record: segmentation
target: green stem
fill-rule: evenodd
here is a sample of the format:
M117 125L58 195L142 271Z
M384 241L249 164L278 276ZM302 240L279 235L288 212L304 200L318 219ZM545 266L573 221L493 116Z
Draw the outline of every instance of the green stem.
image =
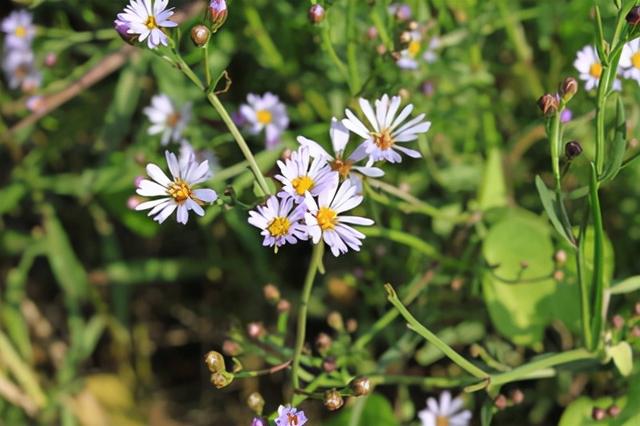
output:
M560 167L560 112L555 112L551 119L549 140L550 138L550 147L552 162L552 167L556 185L556 190L560 189L560 178L561 180Z
M385 288L387 292L388 299L404 318L407 322L409 327L443 352L448 358L470 374L477 378L484 379L488 379L489 375L466 359L420 323L416 319L406 308L399 299L394 289L390 284L386 284Z
M366 375L374 385L414 385L426 388L440 388L447 389L469 385L475 383L477 379L467 376L458 378L442 377L426 377L418 376L396 375L381 374L379 375Z
M597 171L593 163L591 163L590 202L592 211L594 234L593 273L593 283L591 287L594 296L591 325L591 332L593 340L590 349L594 350L597 344L601 344L601 335L603 319L603 314L602 310L605 287L604 276L604 252L603 248L604 242L604 233L602 216L598 192Z
M207 42L204 47L203 52L204 57L205 77L206 85L209 90L211 87L212 80L210 67L209 60L209 42Z
M292 367L292 385L293 389L300 389L299 374L300 359L305 340L306 331L307 315L308 305L315 277L322 261L322 257L324 249L324 242L320 241L318 244L314 245L311 259L305 280L299 308L297 324L297 332L293 358Z
M324 48L343 78L349 84L349 73L347 68L343 62L338 56L333 46L331 39L330 31L330 27L325 19L325 23L322 23L321 34L322 43ZM352 87L351 86L351 91L355 93Z
M580 287L581 309L581 322L584 345L588 348L593 347L591 329L591 315L590 298L589 294L590 286L587 282L584 272L584 240L586 237L586 227L589 216L588 209L585 213L583 223L580 230L579 239L576 252L576 268L578 276L578 280Z

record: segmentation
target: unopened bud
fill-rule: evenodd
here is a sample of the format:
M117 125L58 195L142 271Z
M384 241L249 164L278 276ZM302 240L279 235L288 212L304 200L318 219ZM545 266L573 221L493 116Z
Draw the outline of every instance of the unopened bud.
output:
M337 368L337 363L335 358L330 356L325 358L324 358L322 362L322 368L326 373L330 373L336 370Z
M604 409L598 407L594 407L592 411L592 416L591 414L592 419L598 421L602 420L606 417L606 413Z
M263 323L259 322L252 322L247 325L247 333L251 338L256 339L257 339L265 335L266 333Z
M504 394L500 394L495 398L494 402L494 406L499 410L504 410L507 406L507 399Z
M114 28L123 41L131 45L133 45L135 41L139 36L135 34L131 34L128 32L130 28L129 23L120 19L116 19L114 22Z
M577 93L578 89L578 83L576 79L572 77L568 77L561 83L560 90L560 94L565 102L567 102Z
M516 389L512 391L510 396L513 403L517 405L522 403L524 400L525 396L523 392L519 389Z
M564 271L560 270L556 270L553 274L553 278L557 281L560 282L565 278L565 274Z
M412 38L412 36L410 32L406 31L400 34L400 42L404 44L411 42Z
M562 264L566 263L567 259L567 255L566 251L562 250L558 250L555 254L555 259L558 264Z
M409 30L413 31L417 31L419 29L420 25L417 21L410 21L408 25Z
M356 332L358 328L358 323L356 319L352 318L351 318L347 320L346 324L346 328L347 332L352 333Z
M338 331L342 331L344 328L344 324L342 315L340 313L336 311L331 311L327 317L327 324L335 330Z
M545 94L538 99L538 106L545 116L553 114L557 112L558 108L558 100L556 96L551 94Z
M269 426L268 421L261 417L254 417L252 421L251 426Z
M207 366L211 373L217 373L226 370L225 363L223 356L219 352L211 351L206 354L204 359Z
M208 43L210 35L210 30L204 25L199 24L192 27L191 32L191 39L196 47L204 47Z
M371 40L373 40L377 38L378 36L378 31L376 27L374 26L372 26L368 28L367 33L367 38Z
M620 414L621 410L617 405L614 404L607 408L607 414L611 417L616 417Z
M357 377L351 381L349 385L352 391L354 396L364 396L369 395L372 389L372 385L370 379L366 377Z
M617 314L612 317L612 325L613 325L615 329L619 330L622 329L625 323L625 321L623 317L621 315Z
M635 315L636 315L640 316L640 302L636 302L635 306L634 307L634 311Z
M638 338L640 337L640 326L639 326L635 325L637 326L632 327L631 332L632 336Z
M578 141L569 141L565 146L565 155L568 160L572 160L576 158L581 154L583 149Z
M211 0L209 4L209 12L211 23L211 31L216 32L225 22L227 18L228 14L227 5L225 0Z
M325 11L322 5L318 4L314 4L309 8L308 15L309 19L312 24L317 24L323 21L325 17Z
M640 6L636 6L635 8L634 6L626 16L626 20L629 25L631 25L635 26L639 24L640 24Z
M58 58L56 53L52 52L49 52L45 57L44 63L46 67L51 68L55 66Z
M241 349L238 343L234 341L230 340L225 340L222 347L223 353L227 355L232 357L237 356L240 354Z
M339 409L343 406L344 402L343 398L337 390L333 389L334 390L329 390L325 392L324 401L324 406L330 411L335 411Z
M278 302L280 299L280 292L278 288L273 284L268 284L264 286L263 291L264 296L267 301L274 304Z
M265 402L261 394L257 392L253 392L248 396L247 401L247 406L254 412L259 415L262 414Z
M386 54L387 50L386 46L383 44L379 44L376 48L376 52L381 56L385 54Z
M289 301L285 299L282 299L278 302L277 307L277 311L280 313L287 313L290 311L291 307L291 305Z
M224 371L221 372L213 373L210 380L213 385L218 389L221 389L231 384L234 378L234 374Z
M320 333L317 337L315 343L315 344L317 351L321 354L325 354L331 347L333 342L331 337L328 334L324 333Z

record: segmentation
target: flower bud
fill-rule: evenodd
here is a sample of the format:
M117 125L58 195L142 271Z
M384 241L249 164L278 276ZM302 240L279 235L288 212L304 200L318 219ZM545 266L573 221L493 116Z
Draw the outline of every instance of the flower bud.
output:
M495 398L494 402L494 406L499 410L504 410L507 406L507 399L504 394L500 394Z
M211 373L217 373L226 370L225 363L223 356L219 352L211 351L206 354L204 359L207 366Z
M211 31L216 32L225 22L227 18L228 14L226 0L211 0L209 4L209 11L211 23Z
M264 408L265 402L261 394L257 392L253 392L248 396L247 400L247 404L250 409L257 414L260 415L262 414Z
M565 78L560 87L560 94L563 100L567 102L577 93L578 89L578 83L575 78L571 77Z
M275 304L279 301L281 296L280 293L279 289L273 284L268 284L264 286L263 291L264 296L267 302L274 304Z
M353 318L349 318L346 323L346 328L347 332L351 333L355 333L356 332L358 328L358 324L357 320Z
M254 417L252 421L251 426L269 426L268 422L264 418L258 417Z
M212 373L210 381L217 389L221 389L231 384L234 378L234 374L224 371Z
M342 331L344 328L344 324L342 315L340 313L336 311L331 311L327 317L327 324L335 330L338 331Z
M130 27L128 23L117 18L114 22L114 28L118 34L122 39L122 40L131 45L133 45L138 36L136 34L132 34L128 33Z
M337 368L337 363L335 358L330 356L325 358L324 358L322 362L322 368L326 373L330 373L336 370Z
M374 26L372 26L368 28L367 33L367 38L371 40L373 40L377 38L378 36L378 31L376 27Z
M232 357L237 356L240 354L241 350L240 346L235 342L231 340L225 340L222 347L223 353L227 355Z
M640 326L636 325L637 326L633 326L631 330L631 335L636 338L639 338L640 336Z
M208 43L210 35L210 30L204 25L199 24L192 27L191 32L191 39L196 47L204 47Z
M565 155L568 160L572 160L579 156L582 152L582 148L579 142L577 141L569 141L565 146Z
M366 377L357 377L351 381L349 385L352 391L354 396L364 396L369 395L372 389L372 385L370 379Z
M602 420L606 417L606 413L604 409L598 407L594 407L592 411L592 419L598 421Z
M538 106L545 116L553 114L557 112L558 108L558 100L556 96L551 94L546 94L539 98L538 102Z
M285 299L282 299L278 302L277 307L277 311L280 313L287 313L290 311L291 307L291 305L289 301Z
M616 418L614 417L616 417L620 414L621 410L617 405L614 404L607 408L607 412L608 416Z
M342 407L344 403L343 398L337 390L333 389L334 390L329 390L325 392L324 399L324 406L330 411L335 411Z
M566 251L562 250L558 250L555 254L555 260L557 263L562 265L562 264L566 263L567 259L567 255Z
M317 351L321 354L325 354L331 347L333 342L331 337L328 334L324 333L320 333L317 337L315 343L315 344Z
M58 58L56 53L52 52L49 52L45 57L44 63L46 67L51 68L55 66Z
M400 42L404 44L411 42L412 38L412 36L410 32L406 31L400 34Z
M640 6L636 6L635 8L634 6L626 16L626 20L629 25L631 25L635 26L639 24L640 24Z
M247 333L251 338L256 339L260 338L266 334L266 331L263 324L260 322L252 322L247 325Z
M617 314L612 317L612 324L614 328L618 330L622 329L625 323L625 321L623 317L621 315Z
M312 24L318 24L324 20L325 16L325 11L322 5L318 4L314 4L309 8L308 15L309 19Z
M524 400L525 396L523 392L519 389L516 389L512 391L510 396L513 403L517 405L522 403Z

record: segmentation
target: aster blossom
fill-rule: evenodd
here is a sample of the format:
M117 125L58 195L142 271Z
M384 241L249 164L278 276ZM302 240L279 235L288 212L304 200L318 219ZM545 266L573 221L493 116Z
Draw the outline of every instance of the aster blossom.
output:
M172 179L168 178L159 166L151 163L146 166L147 173L152 180L146 179L141 180L136 191L138 195L146 197L162 197L154 200L143 202L136 206L135 210L150 210L148 216L154 216L153 220L161 224L177 209L177 223L187 224L190 210L200 216L204 215L203 205L213 203L217 198L217 193L211 189L194 189L194 186L205 181L209 172L209 166L207 160L199 163L188 157L177 158L175 154L165 151L166 160Z
M21 48L17 49L9 49L5 55L2 62L2 67L8 82L8 86L13 89L21 88L25 91L30 91L36 88L41 84L42 76L35 66L35 58L33 52L28 48Z
M287 243L294 244L301 240L307 240L306 226L301 222L304 218L305 210L294 204L294 200L290 197L280 200L275 196L271 196L264 205L255 207L257 208L249 212L249 216L248 222L252 225L262 230L261 235L264 237L263 246L275 247L279 247Z
M304 412L288 405L284 406L280 405L277 412L278 416L275 420L276 426L302 426L307 423L308 420Z
M318 244L321 239L330 247L332 254L336 257L351 250L359 251L365 235L353 228L349 224L369 226L375 222L370 219L356 216L340 215L343 213L356 207L362 203L363 197L357 193L357 187L347 180L340 185L336 184L321 193L316 201L310 194L306 194L305 203L308 211L305 215L305 221L307 225L307 231L314 244Z
M398 115L401 102L400 96L395 96L390 99L387 94L375 101L375 112L368 100L360 98L359 104L369 124L365 124L352 112L348 109L344 110L347 117L341 121L344 126L364 139L363 148L369 157L368 167L376 161L384 160L394 164L402 161L401 152L413 158L421 158L420 152L405 147L398 144L416 140L420 134L428 131L431 125L430 121L423 121L425 114L423 113L405 123L414 108L412 104L406 105Z
M636 39L624 44L620 59L619 65L622 69L622 75L624 78L636 80L640 85L640 39Z
M17 10L8 15L0 24L0 30L7 34L5 40L5 47L8 49L29 49L32 41L35 35L36 30L31 19L33 19L32 14L24 10Z
M168 46L168 36L163 32L162 28L167 28L176 27L178 24L168 19L173 15L173 8L167 9L168 0L134 0L130 0L130 2L125 8L123 12L118 14L117 18L121 25L129 25L128 33L138 35L138 41L143 42L146 38L149 49L154 49L161 45Z
M585 82L585 90L591 90L598 87L599 81L603 71L603 66L599 59L596 47L588 45L579 51L573 64L579 73L579 78ZM613 90L621 90L621 84L620 80L616 79L613 83Z
M448 391L444 391L440 396L439 403L435 398L431 397L427 399L427 407L418 413L422 426L439 426L443 425L450 426L468 426L471 419L471 412L468 410L460 410L463 406L463 398L457 397L452 400L451 395Z
M277 163L281 173L274 177L284 185L279 195L282 198L292 197L297 204L303 202L306 194L317 196L333 185L337 184L339 177L337 172L332 171L325 158L320 157L312 159L310 154L310 150L303 146L293 152L289 158L284 161L280 160Z
M148 130L149 135L161 134L161 144L166 145L170 142L180 142L183 132L191 118L191 103L187 103L179 110L167 95L161 94L152 97L150 105L143 110L144 113L149 119L152 124Z
M437 58L436 50L439 46L440 42L438 38L434 37L430 39L426 49L423 49L424 41L423 34L419 31L412 31L408 33L409 35L409 40L406 46L406 48L401 51L396 63L401 69L409 69L411 70L419 68L419 59L422 58L427 63L433 63Z
M247 95L247 103L240 106L240 112L251 134L257 134L265 129L266 143L266 147L270 149L274 148L280 141L281 134L288 128L289 120L285 106L279 99L279 97L267 91L263 96L252 94Z

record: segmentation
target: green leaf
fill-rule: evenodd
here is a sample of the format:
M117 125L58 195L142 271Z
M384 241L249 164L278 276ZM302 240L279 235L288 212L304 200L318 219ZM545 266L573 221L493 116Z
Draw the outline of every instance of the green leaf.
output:
M24 196L27 194L27 188L21 183L13 183L0 190L0 200L2 200L0 203L0 215L8 213L15 209Z
M601 176L597 177L599 181L609 181L614 179L617 175L622 165L626 148L626 122L623 102L621 97L617 96L616 113L616 124L613 142L610 154L606 158L605 168Z
M83 331L82 347L81 351L82 353L80 357L82 358L86 358L92 354L96 347L106 327L106 323L103 317L99 316L95 316L89 321Z
M481 426L491 426L491 422L494 414L494 404L491 398L486 398L482 406L481 411Z
M613 295L614 294L623 294L630 293L636 291L640 289L640 275L636 275L638 276L633 276L625 279L619 283L614 285L609 289L609 293Z
M570 245L574 245L570 237L567 229L562 224L558 216L560 213L558 207L558 203L556 195L548 189L540 177L541 176L536 176L535 181L536 186L540 198L544 208L552 224L556 230Z
M497 148L493 148L489 153L486 161L478 197L479 205L480 209L484 211L492 208L506 206L507 204L506 188L503 168L501 151Z
M633 355L631 346L626 341L622 341L617 344L607 349L607 354L612 358L615 365L619 372L624 376L628 376L631 374L633 366Z
M326 426L398 426L399 422L395 418L392 407L387 399L381 395L374 393L367 397L364 407L360 415L360 420L355 423L351 422L351 417L356 409L349 407L342 410L334 417L322 422Z

